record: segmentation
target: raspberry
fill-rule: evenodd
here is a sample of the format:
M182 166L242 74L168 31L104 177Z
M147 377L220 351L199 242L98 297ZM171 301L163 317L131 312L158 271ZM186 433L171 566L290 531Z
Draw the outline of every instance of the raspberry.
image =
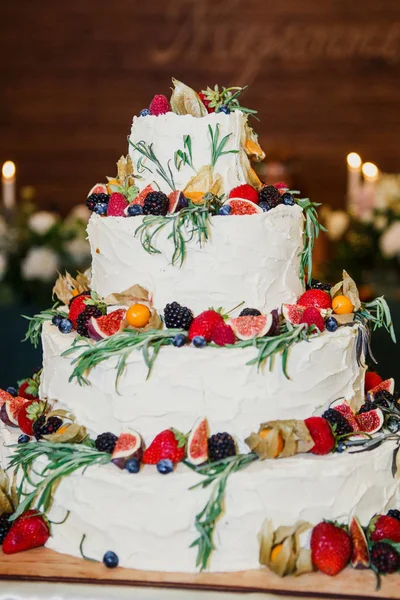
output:
M212 310L208 310L195 317L189 329L188 337L192 341L194 337L200 336L204 337L207 342L211 342L213 333L217 326L224 323L223 317L217 312Z
M333 449L335 445L335 440L330 426L327 420L321 417L311 417L305 420L305 424L307 427L314 442L314 447L309 451L312 453L318 455L324 455L330 453Z
M277 182L273 184L273 188L274 187L283 192L285 190L289 189L289 187L287 183L283 182Z
M170 103L167 98L163 95L158 94L154 96L149 106L150 114L154 116L158 116L162 114L165 114L171 111Z
M212 341L219 346L224 346L230 344L234 344L236 340L235 335L232 329L229 325L224 323L220 323L214 330L212 334Z
M113 217L121 216L125 216L124 212L127 205L127 201L124 195L118 192L114 192L110 197L107 209L107 216L115 216Z
M244 184L236 187L232 189L229 195L229 198L239 198L246 199L253 202L258 205L259 201L259 196L257 190L252 186L248 184Z
M308 326L315 325L320 332L324 331L325 325L324 320L320 313L318 309L313 307L308 307L304 312L300 322L302 323L306 323Z
M212 113L215 112L215 108L214 107L210 107L210 103L211 101L207 99L204 93L200 91L199 94L198 94L205 107L206 108L208 113Z

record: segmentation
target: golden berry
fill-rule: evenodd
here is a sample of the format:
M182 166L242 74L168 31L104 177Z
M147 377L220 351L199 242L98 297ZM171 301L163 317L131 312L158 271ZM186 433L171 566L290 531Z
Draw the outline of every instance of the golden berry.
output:
M343 295L338 295L333 298L332 303L332 308L335 314L348 314L354 312L354 307L350 300L347 296Z
M271 562L274 562L282 550L283 546L283 542L279 544L275 545L272 549L270 557Z
M283 449L284 444L283 439L281 432L278 432L277 441L277 448L273 458L277 458L282 451ZM264 439L273 430L268 428L267 428L265 429L264 429L259 433L260 437Z
M137 303L130 306L126 313L126 319L128 323L131 327L138 328L145 327L148 323L151 317L151 313L148 307L143 304Z

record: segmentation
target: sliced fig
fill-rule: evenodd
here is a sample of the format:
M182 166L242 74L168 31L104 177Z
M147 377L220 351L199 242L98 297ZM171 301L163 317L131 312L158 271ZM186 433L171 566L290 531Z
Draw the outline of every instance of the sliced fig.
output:
M18 427L18 415L19 411L24 404L30 400L19 396L15 397L12 397L12 399L7 401L1 406L0 415L1 420L7 425L13 427Z
M282 304L282 313L286 321L290 322L292 324L296 325L300 324L305 310L305 307L299 305L293 304Z
M335 409L343 415L349 423L355 433L360 430L360 428L354 414L350 406L346 400L340 399L333 402L330 406L331 409Z
M112 461L119 469L124 469L127 461L133 458L137 459L140 463L143 455L143 442L140 434L134 431L127 433L123 433L119 436L112 454Z
M251 215L256 214L263 213L263 210L258 205L251 201L240 198L232 198L225 203L231 207L231 211L230 215Z
M121 330L122 324L125 317L126 311L125 309L118 309L108 314L97 318L91 317L88 324L88 332L91 339L98 341L104 338L109 337L117 333Z
M108 194L107 185L98 183L99 184L95 184L89 192L88 195L88 197L93 194Z
M169 205L168 212L173 213L179 212L183 208L187 208L189 204L188 200L185 196L182 191L176 190L171 192L168 197L169 201Z
M249 340L255 337L262 337L268 334L273 326L273 317L271 313L267 315L251 316L244 316L235 318L229 320L229 324L233 330L238 339L243 340Z
M395 383L393 378L392 378L385 380L380 383L370 390L368 391L367 395L370 400L373 400L376 394L377 393L381 391L386 391L390 393L391 394L395 393L394 392Z
M384 416L380 408L378 408L356 415L355 418L357 422L359 430L367 433L372 434L378 432L382 428L384 421Z
M271 328L269 332L268 333L269 336L274 336L279 335L280 331L280 322L279 313L277 309L272 309L271 313L273 320Z
M369 568L370 564L370 561L368 545L364 531L357 517L352 517L349 527L349 531L352 543L352 548L351 563L354 568Z
M206 418L201 418L194 425L190 433L187 444L187 458L190 463L194 465L200 465L207 461L208 457L208 423Z

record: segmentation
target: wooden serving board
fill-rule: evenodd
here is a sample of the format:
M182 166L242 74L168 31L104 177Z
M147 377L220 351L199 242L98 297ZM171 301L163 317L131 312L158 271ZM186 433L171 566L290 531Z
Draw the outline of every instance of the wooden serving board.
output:
M280 578L266 569L229 573L200 573L196 574L143 571L122 568L108 569L100 563L95 563L41 548L10 556L0 552L0 580L34 581L68 583L80 583L178 588L196 589L231 592L267 592L285 595L316 598L354 599L389 598L400 599L400 574L382 577L381 591L376 591L376 578L371 570L355 570L348 568L334 578L317 572L296 577Z

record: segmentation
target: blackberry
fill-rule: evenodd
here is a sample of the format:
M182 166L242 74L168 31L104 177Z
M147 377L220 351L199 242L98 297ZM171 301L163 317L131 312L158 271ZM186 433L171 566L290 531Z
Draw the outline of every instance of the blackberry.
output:
M106 452L111 454L114 450L118 437L110 432L106 432L97 436L95 442L95 446L98 451L102 452Z
M326 419L334 429L336 435L341 436L352 432L353 429L346 419L339 411L332 409L328 409L323 413L322 418Z
M169 201L167 196L162 192L150 192L146 197L144 201L143 210L143 214L148 215L158 215L165 216L168 211Z
M2 545L6 536L10 529L12 524L9 520L10 514L5 513L0 516L0 546Z
M258 310L253 308L245 308L240 312L239 317L246 316L260 316L261 314L262 313Z
M396 520L400 521L400 511L396 509L392 509L387 512L387 516L389 516L396 519Z
M38 441L45 435L49 435L56 432L61 426L63 422L60 418L55 416L47 418L45 415L41 415L34 423L32 427L35 437Z
M88 331L88 326L89 320L93 317L97 318L103 315L103 312L99 308L94 305L87 305L83 312L78 315L77 320L77 333L82 336L86 337L90 337Z
M319 289L325 291L330 291L330 290L332 286L328 283L324 283L316 279L311 279L310 283L307 287L308 289L312 288L313 289Z
M88 210L94 211L95 206L100 203L104 203L107 204L109 200L109 195L107 194L102 193L100 194L92 194L88 197L86 201L86 206L90 209Z
M193 314L191 310L187 307L183 307L178 303L174 301L170 304L167 304L164 309L164 318L165 324L167 328L179 328L183 329L188 330L193 320Z
M209 460L212 462L224 459L225 458L236 455L236 446L234 440L230 434L226 432L218 433L211 436L208 441L208 448Z
M375 394L374 399L373 401L375 405L382 406L386 408L390 408L392 404L392 403L396 402L394 396L389 392L385 390L381 390Z
M374 566L379 573L392 573L396 571L400 568L400 556L399 554L392 545L386 542L377 542L372 548L370 556L372 565Z
M278 189L271 185L266 185L260 190L259 194L259 198L260 202L267 202L271 208L275 207L281 203L281 197L280 193Z
M358 412L360 414L367 412L371 410L373 410L377 407L373 404L373 402L367 400L364 403L360 408Z

